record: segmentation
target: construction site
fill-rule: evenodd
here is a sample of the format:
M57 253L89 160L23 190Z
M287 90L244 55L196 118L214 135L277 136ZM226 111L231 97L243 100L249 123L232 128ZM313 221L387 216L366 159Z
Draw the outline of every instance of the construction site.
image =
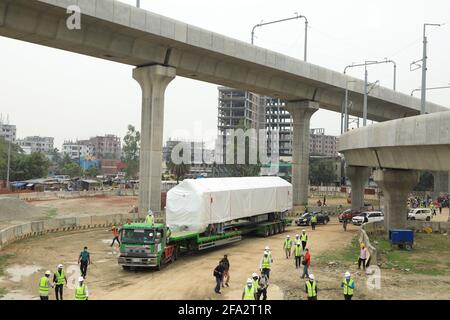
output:
M435 230L431 233L417 232L413 251L408 252L400 250L390 245L383 234L373 233L371 242L378 250L379 279L373 279L357 266L362 227L349 224L346 232L333 211L338 205L347 206L347 198L327 198L328 205L322 209L330 212L330 221L311 230L311 226L296 226L294 219L303 213L303 208L294 208L289 215L291 222L283 231L268 237L252 235L245 236L239 241L214 248L189 252L180 255L161 269L139 267L124 270L118 263L120 249L118 245L111 246L112 238L111 227L115 225L119 227L133 219L132 208L137 205L137 196L98 195L91 197L78 197L71 199L34 200L26 201L16 198L1 198L2 248L0 252L0 299L39 299L39 280L47 269L54 273L58 264L63 264L68 283L64 291L64 299L73 300L73 290L80 275L80 268L77 262L80 251L87 246L91 256L86 282L89 288L89 299L188 299L239 300L248 277L255 272L259 274L261 258L266 247L270 248L273 260L267 294L269 300L305 300L305 280L301 278L302 268L296 269L293 255L287 260L283 244L288 234L292 239L305 228L308 238L308 247L311 255L310 274L314 273L319 290L318 299L342 299L342 289L340 283L345 272L350 272L356 284L354 299L450 299L448 288L450 281L450 239L446 230ZM215 281L212 272L225 253L231 265L229 287L223 288L220 296L214 292ZM433 226L445 225L448 218L448 209L446 208L430 222ZM310 198L310 207L315 208L317 198ZM9 229L13 230L10 242L5 241ZM5 215L7 211L14 211L14 217ZM56 299L54 293L50 290L50 300Z

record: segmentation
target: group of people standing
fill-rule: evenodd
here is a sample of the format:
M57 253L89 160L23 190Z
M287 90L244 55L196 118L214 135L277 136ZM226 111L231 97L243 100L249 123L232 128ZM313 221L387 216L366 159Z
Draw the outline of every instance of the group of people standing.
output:
M54 288L56 300L63 300L63 292L64 284L67 288L68 282L62 263L57 266L57 271L53 275L53 281L50 280L52 273L49 269L46 271L39 281L39 292L40 300L49 300L50 288ZM90 254L85 246L83 250L79 255L78 262L80 265L80 269L81 275L78 279L75 290L74 295L75 300L88 300L89 295L87 285L86 286L85 281L87 274L87 270L89 263L91 265Z

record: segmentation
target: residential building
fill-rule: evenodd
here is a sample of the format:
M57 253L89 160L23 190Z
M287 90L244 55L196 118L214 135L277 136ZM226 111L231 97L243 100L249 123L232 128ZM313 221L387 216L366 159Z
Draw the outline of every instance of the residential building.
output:
M92 147L82 144L78 141L74 142L69 140L70 141L64 141L61 151L63 155L67 155L73 160L84 158L88 158L92 156Z
M23 139L17 139L16 142L24 151L27 154L38 152L47 153L45 154L51 153L54 149L54 138L52 137L28 136L30 137L26 137Z
M121 147L121 138L111 134L108 134L104 136L99 136L93 137L86 141L82 141L82 144L88 145L92 147L92 152L94 157L100 159L120 160L122 148Z
M15 142L16 140L16 125L9 124L9 119L7 118L5 122L0 114L0 137L4 138L7 141L11 142Z
M325 128L320 128L316 129L310 129L310 155L330 157L331 159L338 156L337 144L338 140L337 136L325 135Z

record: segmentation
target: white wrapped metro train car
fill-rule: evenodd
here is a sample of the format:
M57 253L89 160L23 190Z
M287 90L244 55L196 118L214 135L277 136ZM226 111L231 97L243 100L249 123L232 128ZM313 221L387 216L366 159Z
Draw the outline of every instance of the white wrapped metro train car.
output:
M233 177L231 178L216 178L186 179L167 192L166 209L166 222L173 231L194 231L200 233L206 231L209 226L229 223L233 221L244 220L255 217L270 219L271 214L283 214L287 211L292 209L292 185L280 177Z

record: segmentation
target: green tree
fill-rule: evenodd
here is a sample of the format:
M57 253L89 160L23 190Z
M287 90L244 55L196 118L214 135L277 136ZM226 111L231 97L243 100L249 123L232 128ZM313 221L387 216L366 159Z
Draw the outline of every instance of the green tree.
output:
M434 177L432 173L433 172L426 171L424 171L420 173L420 177L419 182L415 188L414 187L414 191L433 191L434 189Z
M123 148L124 156L122 160L127 166L125 170L127 178L132 178L136 177L139 171L139 163L140 141L140 132L136 130L134 126L128 124L128 130L123 140L124 144Z
M84 175L88 177L95 178L98 174L98 170L97 166L91 166L89 169L85 170L84 174L86 174Z
M38 152L27 156L20 147L13 143L11 144L10 163L10 181L25 180L36 178L41 178L47 176L50 163L46 155ZM9 143L3 139L0 139L0 176L2 179L6 179L7 173L7 167Z
M82 176L83 172L83 169L76 163L74 163L72 162L67 164L62 168L61 173L63 175L67 175L71 177L71 178L75 177L79 177Z
M335 163L333 160L323 159L311 158L310 161L309 177L311 184L316 186L324 184L330 184L336 182L337 177L335 170Z
M190 165L186 164L183 162L179 163L181 164L176 164L171 161L173 160L169 160L166 164L169 171L171 173L175 175L177 183L178 183L180 179L184 179L185 175L190 172Z
M236 136L233 141L234 159L234 164L227 164L226 166L231 176L235 177L239 177L258 176L260 172L261 166L259 159L259 154L258 155L257 164L250 164L250 139L247 137L245 137L245 157L244 164L238 164L238 140ZM236 130L241 129L245 132L251 128L241 119L239 123L236 127Z

